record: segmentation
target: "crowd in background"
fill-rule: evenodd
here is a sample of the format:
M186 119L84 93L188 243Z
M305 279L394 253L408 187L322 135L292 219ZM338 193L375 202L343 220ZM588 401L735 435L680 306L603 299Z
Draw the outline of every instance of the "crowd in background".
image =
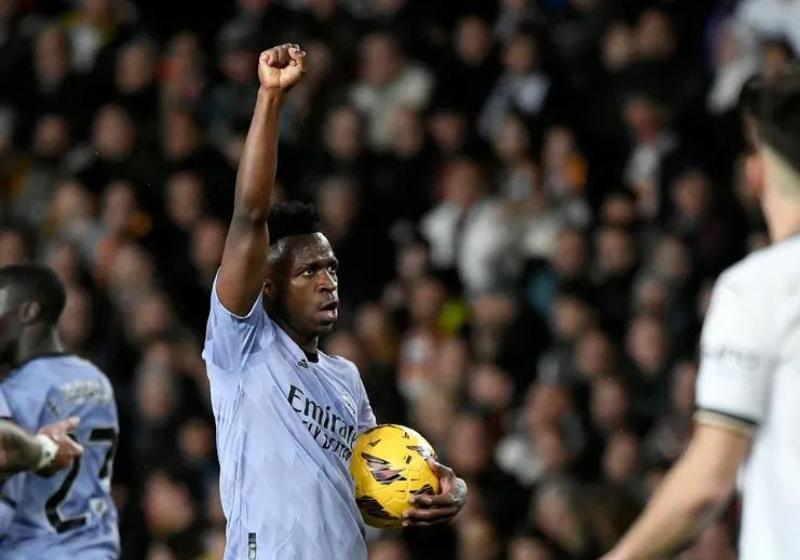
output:
M283 42L299 43L308 54L308 75L288 96L281 122L277 199L314 202L340 262L341 322L322 347L357 363L379 420L416 426L471 488L468 505L451 526L386 535L370 531L371 560L590 560L609 548L629 524L690 435L698 338L714 277L728 265L768 242L756 197L745 182L738 98L743 83L757 71L771 77L800 50L800 0L434 0L258 0L218 1L0 0L0 266L32 259L51 264L68 287L68 304L59 327L67 347L99 364L115 384L123 432L113 480L126 560L209 560L222 558L225 522L219 504L213 420L201 354L210 290L223 250L237 167L257 91L256 59L260 51ZM680 560L735 560L736 502L728 516L708 529Z

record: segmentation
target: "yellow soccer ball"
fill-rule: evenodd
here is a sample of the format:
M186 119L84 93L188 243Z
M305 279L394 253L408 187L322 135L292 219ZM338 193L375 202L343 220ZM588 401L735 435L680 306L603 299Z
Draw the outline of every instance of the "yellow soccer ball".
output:
M420 434L409 428L394 424L382 424L359 435L354 446L350 470L355 483L355 497L365 523L377 528L397 527L401 525L403 513L412 508L410 500L413 496L423 494L435 494L439 492L439 480L425 460L429 457L437 458L433 448Z

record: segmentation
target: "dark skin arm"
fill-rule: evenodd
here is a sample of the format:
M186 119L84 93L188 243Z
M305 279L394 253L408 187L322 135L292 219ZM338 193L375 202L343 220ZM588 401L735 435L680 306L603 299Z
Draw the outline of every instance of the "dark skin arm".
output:
M253 116L244 147L236 182L234 213L227 237L217 284L218 297L226 309L238 315L245 315L250 311L263 285L269 246L267 219L269 213L277 163L278 132L279 116L286 92L300 80L305 72L305 53L296 45L281 45L261 53L258 65L260 87Z
M35 469L39 462L42 455L42 445L36 438L13 423L8 421L0 421L0 478L6 478L18 472ZM67 435L78 426L79 421L76 417L46 426L39 433L46 435L58 445L58 451L53 461L47 468L36 473L45 476L51 476L72 463L73 459L79 457L82 453L82 447Z
M440 493L435 495L422 495L413 497L410 502L416 507L405 513L403 527L426 527L450 521L462 509L466 502L468 492L466 483L455 475L452 469L443 465L432 459L428 459L429 465L440 481Z

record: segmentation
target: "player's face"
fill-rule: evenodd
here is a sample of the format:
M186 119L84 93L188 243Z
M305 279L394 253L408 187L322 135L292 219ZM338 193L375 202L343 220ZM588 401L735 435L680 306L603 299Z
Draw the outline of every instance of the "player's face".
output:
M272 299L276 301L284 319L292 329L304 336L313 337L329 332L338 318L338 279L337 274L338 262L328 241L322 233L289 236L281 241L284 245L283 256L271 278L273 290Z
M15 351L16 345L22 333L23 326L18 316L19 312L19 305L14 299L9 288L0 288L0 363L8 363L13 359Z

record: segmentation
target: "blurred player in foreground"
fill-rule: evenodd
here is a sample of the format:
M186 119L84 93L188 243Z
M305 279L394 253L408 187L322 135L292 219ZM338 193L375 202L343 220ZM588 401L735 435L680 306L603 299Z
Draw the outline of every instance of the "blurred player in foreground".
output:
M115 560L120 554L116 509L110 495L112 465L118 437L118 424L116 406L110 382L98 369L88 362L64 352L56 330L57 323L65 304L65 289L51 269L36 265L11 265L0 270L0 365L10 367L10 373L1 381L0 390L5 396L13 421L32 433L62 418L80 417L80 426L73 420L66 426L83 449L83 455L75 458L70 467L47 479L30 472L15 475L4 483L0 504L0 557L4 560L48 559Z
M354 499L354 490L348 467L357 434L376 423L357 369L348 361L317 351L318 336L330 331L337 319L337 261L328 241L320 232L311 208L293 203L269 210L276 169L279 113L287 92L305 73L305 53L296 45L282 45L260 54L258 72L261 86L237 177L234 214L212 296L204 354L211 385L211 396L217 427L221 498L228 524L225 560L366 560L363 522ZM426 525L449 520L459 511L466 498L466 486L449 468L432 464L443 485L439 496L418 496L406 522L410 525Z
M702 358L697 388L696 430L686 452L669 473L639 521L604 560L639 560L668 557L695 537L725 506L735 486L740 466L745 465L743 480L743 515L740 548L740 560L779 560L800 557L800 484L800 263L800 71L796 67L769 83L753 82L744 94L746 126L755 151L747 159L747 178L759 196L773 246L754 253L722 274L717 282L701 339Z

